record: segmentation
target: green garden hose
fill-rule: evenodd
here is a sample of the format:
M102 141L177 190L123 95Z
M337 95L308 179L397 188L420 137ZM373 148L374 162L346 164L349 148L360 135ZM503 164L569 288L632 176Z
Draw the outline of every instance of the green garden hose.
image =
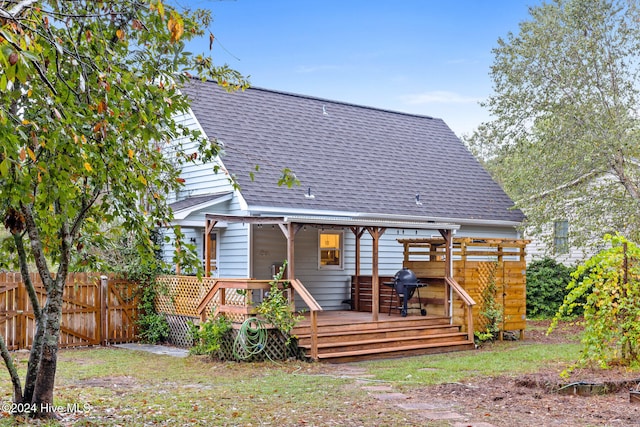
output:
M263 327L263 322L257 318L253 317L245 320L242 324L234 341L233 350L234 357L238 360L245 360L260 353L265 350L268 334L267 329Z

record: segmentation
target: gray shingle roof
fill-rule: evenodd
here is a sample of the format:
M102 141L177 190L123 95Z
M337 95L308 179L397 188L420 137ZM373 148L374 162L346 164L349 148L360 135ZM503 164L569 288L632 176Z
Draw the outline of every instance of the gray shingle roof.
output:
M524 218L520 211L511 209L513 203L441 119L402 113L251 87L243 92L226 93L214 83L195 80L182 90L192 98L192 109L207 135L223 141L225 153L222 159L227 169L237 176L242 194L250 207L271 207L287 209L306 209L473 220L520 221ZM298 187L290 188L276 186L283 167L292 169L302 184ZM249 175L256 165L260 167L252 182ZM309 188L315 197L311 199L304 197ZM421 205L416 204L415 195L420 194Z

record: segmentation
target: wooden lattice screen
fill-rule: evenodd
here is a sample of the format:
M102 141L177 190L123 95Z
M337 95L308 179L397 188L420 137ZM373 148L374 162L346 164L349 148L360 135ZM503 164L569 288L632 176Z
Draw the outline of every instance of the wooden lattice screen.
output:
M529 241L516 239L462 238L453 238L453 277L477 303L473 308L474 326L475 331L483 331L486 327L486 319L481 313L485 304L484 292L491 281L494 281L496 287L495 300L503 308L502 331L520 331L521 338L526 325L526 274L525 247ZM405 261L403 266L420 271L433 272L434 277L442 274L444 259L436 254L440 251L445 240L438 238L430 239L398 239L404 246Z
M202 299L215 284L215 279L206 277L200 279L194 276L173 276L167 275L156 278L161 290L155 301L155 306L158 313L164 314L170 327L169 342L177 346L184 347L191 347L193 342L189 334L189 323L198 323L200 319L196 312L198 305ZM211 312L217 302L214 298L206 309Z

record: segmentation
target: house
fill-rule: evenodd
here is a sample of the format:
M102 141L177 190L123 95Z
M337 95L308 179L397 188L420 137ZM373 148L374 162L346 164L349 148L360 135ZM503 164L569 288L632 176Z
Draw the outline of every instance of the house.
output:
M518 228L524 217L498 185L467 150L443 120L265 89L251 88L241 92L227 93L212 82L195 80L182 90L192 99L192 113L181 118L183 124L201 129L207 137L216 139L224 146L224 154L217 162L218 173L214 173L212 164L189 165L183 169L184 189L174 196L172 205L175 220L188 240L196 245L209 275L220 278L249 278L269 281L286 258L289 263L289 274L298 279L325 313L367 305L374 318L387 316L386 307L377 302L380 294L394 289L379 285L394 276L407 260L403 241L424 241L432 253L426 257L443 263L441 274L451 275L453 238L518 240ZM359 282L354 277L369 277L370 294L368 303L353 293ZM291 187L277 185L284 173L293 173L300 183ZM296 307L308 308L308 303L296 292ZM167 258L172 247L165 247Z
M607 247L603 239L604 234L619 232L632 237L636 229L635 210L629 194L614 170L604 172L592 171L568 183L528 198L523 208L533 216L541 211L554 209L553 213L544 215L551 220L536 227L529 225L522 231L530 241L527 248L527 262L549 257L567 266L577 266ZM633 161L629 161L635 167L639 166Z

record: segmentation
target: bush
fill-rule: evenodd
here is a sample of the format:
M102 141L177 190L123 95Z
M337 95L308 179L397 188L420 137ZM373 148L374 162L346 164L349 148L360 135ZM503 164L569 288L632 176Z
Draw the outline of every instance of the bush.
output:
M527 314L528 318L550 318L554 316L561 305L567 293L567 286L571 280L572 268L563 265L550 258L545 258L541 260L534 261L528 266L526 271L527 289L526 304Z
M138 335L142 342L154 344L168 340L170 330L169 325L164 315L156 312L154 304L155 297L158 292L155 284L148 284L142 291L141 299L138 307L139 313L136 323L139 329Z
M603 368L616 364L637 368L640 364L640 288L640 248L635 244L618 235L614 236L607 235L604 240L610 243L611 248L602 251L578 267L572 275L573 279L568 287L570 291L564 300L552 322L549 332L555 328L559 319L574 312L577 307L583 307L585 329L582 341L583 346L581 357L575 366L584 366L590 363L594 363Z
M287 263L286 259L277 275L275 275L270 283L271 287L269 293L257 307L257 312L269 323L284 334L287 338L287 345L289 344L291 331L299 321L301 321L304 317L295 313L292 309L284 290L289 286L289 282L285 282L281 290L278 284L284 273Z
M225 316L219 316L215 318L210 318L199 326L189 321L189 335L194 341L194 346L190 350L190 354L215 356L220 348L224 336L231 328L231 322Z

